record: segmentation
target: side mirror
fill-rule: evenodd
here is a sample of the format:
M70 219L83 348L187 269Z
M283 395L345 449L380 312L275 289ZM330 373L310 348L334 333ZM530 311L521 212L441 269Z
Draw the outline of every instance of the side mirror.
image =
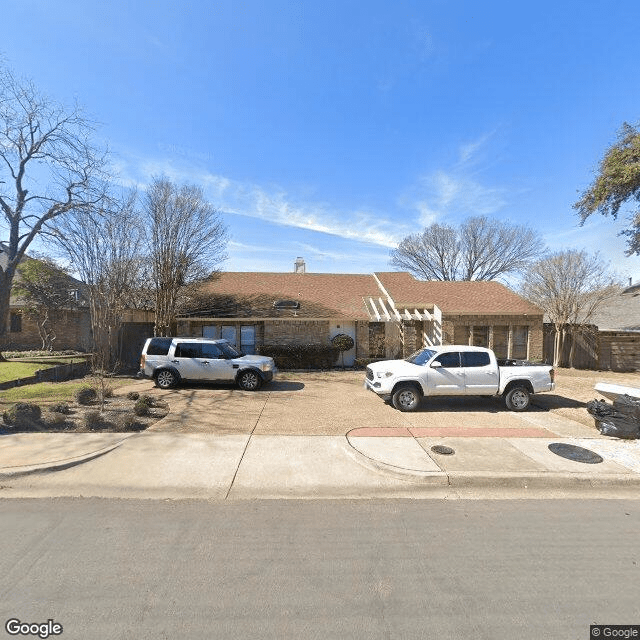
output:
M436 360L432 362L430 366L435 368L442 367L442 365L440 361Z

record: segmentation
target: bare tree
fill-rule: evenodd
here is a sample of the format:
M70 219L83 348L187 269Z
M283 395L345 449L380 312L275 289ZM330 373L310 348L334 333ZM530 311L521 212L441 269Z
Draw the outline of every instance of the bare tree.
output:
M0 68L0 205L4 227L8 233L5 267L0 266L0 352L6 345L10 294L16 270L28 247L48 222L73 210L79 214L95 206L102 196L100 187L105 155L90 143L92 124L77 107L68 108L41 95L30 81L19 81L7 68Z
M71 291L73 287L74 281L66 270L50 258L42 256L36 258L25 258L17 268L18 277L13 289L15 295L19 297L24 304L24 313L36 323L42 343L42 349L52 350L56 335L56 325L62 320L62 311L75 307L77 302Z
M206 200L201 189L192 185L177 186L165 178L155 178L147 190L145 211L150 231L150 245L152 272L156 300L155 309L156 321L154 331L156 335L171 335L180 294L186 286L210 275L226 257L224 253L227 241L226 228L217 212Z
M591 255L584 251L566 250L555 253L532 264L524 276L522 283L522 295L544 310L554 325L555 336L554 351L554 366L561 364L561 356L566 336L578 326L589 322L598 308L608 300L620 292L620 283L617 277L609 273L607 266L597 254ZM573 366L575 340L573 341L568 366Z
M418 234L409 235L401 241L397 248L391 252L391 264L398 269L409 271L419 279L436 280L491 280L521 271L534 259L539 258L546 250L538 233L527 227L502 222L480 216L468 218L458 228L434 223Z
M111 371L117 367L119 354L117 338L123 310L137 306L133 301L139 295L142 271L145 263L141 252L143 232L140 217L136 210L137 193L131 193L120 199L109 198L102 209L88 212L74 211L52 228L52 232L63 253L73 265L86 285L88 292L94 348L94 371Z

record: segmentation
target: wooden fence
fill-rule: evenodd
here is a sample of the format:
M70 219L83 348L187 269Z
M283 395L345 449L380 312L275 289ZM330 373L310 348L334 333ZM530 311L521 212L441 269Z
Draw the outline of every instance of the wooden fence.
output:
M567 331L560 360L561 366L568 366L571 347L575 343L573 367L583 369L625 371L640 370L640 332L622 331L599 331L595 325L581 325L573 327L571 331ZM553 364L555 349L555 333L553 324L545 323L544 328L543 358L546 363Z

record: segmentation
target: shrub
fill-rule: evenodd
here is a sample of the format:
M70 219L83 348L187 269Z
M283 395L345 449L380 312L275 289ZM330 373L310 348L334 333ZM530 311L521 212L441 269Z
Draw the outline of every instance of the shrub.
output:
M122 432L126 432L133 431L137 430L136 416L129 414L119 414L116 418L113 424L115 431Z
M129 392L128 391L127 398L130 400L138 400L140 396L141 395L137 392L133 391Z
M87 405L91 403L97 399L97 394L96 390L92 387L88 386L84 386L77 390L75 394L75 398L77 403L81 405Z
M88 411L84 414L83 420L84 426L90 430L94 430L100 427L102 423L102 416L100 412L96 410Z
M274 358L276 365L279 369L327 369L333 366L338 356L339 350L332 345L318 344L297 344L295 345L263 345L259 347L259 354Z
M145 394L139 398L139 402L146 404L149 408L154 406L155 402L153 397L149 395Z
M41 417L41 409L38 405L30 403L24 403L20 402L15 404L5 412L3 414L3 420L6 425L18 428L23 428L27 429L36 427Z
M135 404L133 409L136 416L144 416L148 415L149 411L149 405L140 398Z
M58 412L53 412L48 414L45 421L48 426L59 427L63 426L66 421L65 414Z
M341 352L347 351L353 348L355 343L352 337L346 334L338 334L331 339L331 344Z
M99 388L97 392L101 399L111 398L114 394L114 390L112 385L105 383L104 384L100 384Z
M344 352L349 350L354 347L355 343L352 337L346 334L342 333L343 334L338 334L331 339L331 344L340 351L341 359L341 364L344 369Z
M68 415L71 411L69 406L67 403L63 402L62 403L58 403L52 406L50 411L54 413Z

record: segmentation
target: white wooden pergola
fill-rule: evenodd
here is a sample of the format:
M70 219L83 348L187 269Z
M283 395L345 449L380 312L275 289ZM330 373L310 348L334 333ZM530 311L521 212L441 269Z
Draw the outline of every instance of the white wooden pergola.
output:
M423 346L442 345L442 312L436 304L406 304L398 305L388 296L386 300L381 297L362 298L371 321L400 323L413 320L425 323L422 336Z

